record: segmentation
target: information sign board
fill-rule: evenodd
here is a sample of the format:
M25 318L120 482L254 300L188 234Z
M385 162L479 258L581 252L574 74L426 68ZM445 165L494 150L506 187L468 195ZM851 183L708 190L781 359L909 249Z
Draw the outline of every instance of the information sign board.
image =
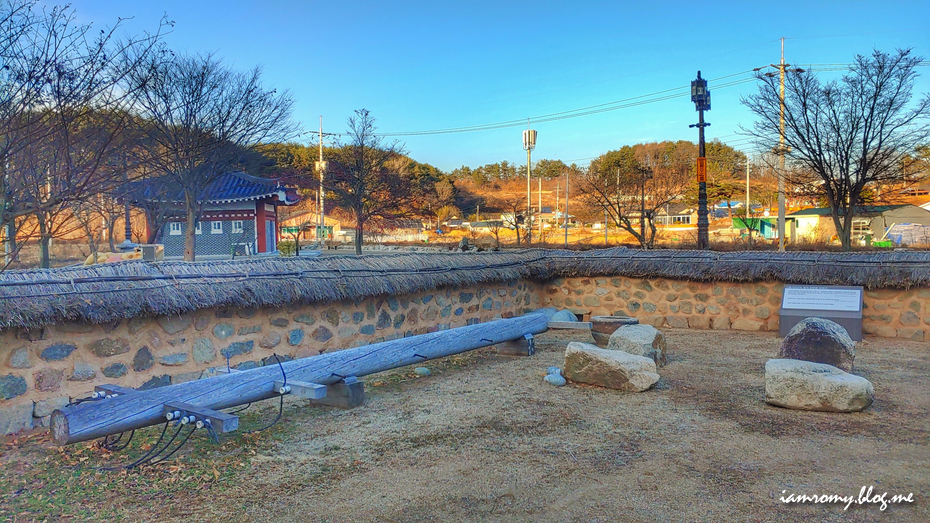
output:
M782 297L782 306L779 312L779 333L785 337L792 327L804 318L815 317L829 319L843 326L854 341L860 341L862 337L862 310L863 288L855 286L823 286L801 285L786 285L783 290Z
M782 308L791 309L856 312L861 310L862 300L862 288L856 287L797 286L785 286L783 293Z

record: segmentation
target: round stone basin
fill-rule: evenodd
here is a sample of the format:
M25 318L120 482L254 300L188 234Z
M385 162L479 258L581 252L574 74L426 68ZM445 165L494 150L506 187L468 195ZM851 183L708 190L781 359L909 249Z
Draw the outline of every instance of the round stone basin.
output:
M626 316L592 316L590 319L592 326L591 332L595 342L599 347L606 348L610 337L618 328L624 325L632 325L639 324L639 319Z

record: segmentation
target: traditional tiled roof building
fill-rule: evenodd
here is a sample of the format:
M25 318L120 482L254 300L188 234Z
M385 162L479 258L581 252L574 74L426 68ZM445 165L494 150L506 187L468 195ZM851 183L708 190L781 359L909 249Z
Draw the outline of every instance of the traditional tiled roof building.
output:
M296 189L287 187L274 180L256 177L242 172L228 172L216 179L204 192L202 213L196 227L195 255L221 255L275 252L278 239L278 205L294 205L299 199ZM187 225L185 216L181 213L168 219L165 225L156 235L156 243L165 244L165 256L182 256L184 251L184 241ZM167 190L143 190L133 198L160 202L183 209L184 195L182 188Z

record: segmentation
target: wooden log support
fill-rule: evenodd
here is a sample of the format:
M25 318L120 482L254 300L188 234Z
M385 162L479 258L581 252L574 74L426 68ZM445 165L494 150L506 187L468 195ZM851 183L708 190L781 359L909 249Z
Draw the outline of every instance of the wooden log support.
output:
M535 339L532 334L526 334L524 337L516 340L509 341L496 345L497 351L500 354L519 356L533 356L535 353Z
M171 402L164 405L164 413L166 416L166 421L170 419L166 415L171 414L170 420L179 420L186 416L192 415L202 421L209 420L211 425L216 432L221 433L227 433L237 430L239 425L239 420L238 416L218 411L204 407L196 406L181 402Z
M217 410L276 397L275 381L283 381L282 368L289 383L293 381L329 385L342 381L344 377L366 375L480 348L523 337L527 333L536 334L546 331L548 318L547 314L532 314L514 318L499 320L348 349L257 368L220 375L205 379L121 395L104 401L85 402L53 411L50 422L51 432L56 442L62 445L95 439L164 422L164 405L177 402ZM335 394L336 390L328 390L326 395Z
M575 322L565 321L550 321L547 325L548 328L553 329L568 329L591 330L592 326L592 322L585 322L579 321Z
M282 380L275 381L274 388L280 394L292 394L298 397L313 400L318 400L327 396L327 385L289 380L286 385ZM286 386L287 390L283 392L282 391Z
M353 376L347 377L341 381L327 386L325 397L321 399L312 400L311 403L339 408L345 410L354 408L362 405L365 400L364 383Z

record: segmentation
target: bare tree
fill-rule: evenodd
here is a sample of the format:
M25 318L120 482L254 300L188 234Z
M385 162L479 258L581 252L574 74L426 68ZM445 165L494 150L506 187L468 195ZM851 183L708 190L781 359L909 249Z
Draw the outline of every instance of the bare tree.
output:
M634 236L643 248L653 248L656 238L657 230L655 218L659 210L676 201L682 200L690 181L690 169L693 145L689 142L663 142L622 147L619 151L612 151L593 161L587 172L577 177L582 198L589 206L604 209L610 221Z
M503 220L489 220L486 222L488 231L492 234L495 240L495 248L498 249L500 248L500 232L505 226Z
M410 164L399 141L387 143L375 133L375 120L366 109L359 109L348 121L348 144L335 150L333 164L328 171L330 175L324 188L335 196L337 204L355 219L355 243L356 254L360 255L366 223L372 220L391 220L412 215L416 202L424 196L422 188L411 182L410 173L406 171Z
M859 206L869 203L872 191L866 189L907 180L901 166L905 158L930 138L930 94L912 103L918 67L923 59L911 55L911 50L901 50L891 55L877 50L869 56L857 55L847 74L839 81L822 82L811 71L796 71L787 73L784 100L782 104L778 77L758 74L759 92L743 99L743 103L756 115L757 120L750 131L762 150L777 147L781 128L780 113L784 114L784 153L788 161L815 174L822 181L821 190L830 208L837 234L845 251L850 250L853 219Z
M497 207L505 211L501 216L501 220L503 225L516 231L516 246L521 247L521 225L524 225L524 219L523 214L526 210L525 199L521 196L515 195L496 201Z
M135 109L143 119L147 138L143 152L157 174L183 193L186 226L184 260L195 260L195 225L202 213L207 191L218 178L228 171L241 168L253 157L249 149L264 141L285 141L295 133L296 128L291 119L293 100L289 93L266 89L260 84L261 71L258 67L246 73L237 72L225 66L211 55L176 55L168 57L153 57L145 70L138 70L134 76Z
M38 11L38 3L31 0L7 0L0 3L0 123L0 225L7 226L7 238L14 239L9 227L22 217L31 216L38 221L42 252L40 263L47 268L49 259L48 242L55 227L49 220L71 204L107 190L122 173L114 169L111 158L130 143L123 139L125 130L134 123L125 106L132 89L125 83L128 75L157 50L162 25L157 32L120 40L114 36L120 24L94 35L90 25L76 23L74 11L67 6Z

